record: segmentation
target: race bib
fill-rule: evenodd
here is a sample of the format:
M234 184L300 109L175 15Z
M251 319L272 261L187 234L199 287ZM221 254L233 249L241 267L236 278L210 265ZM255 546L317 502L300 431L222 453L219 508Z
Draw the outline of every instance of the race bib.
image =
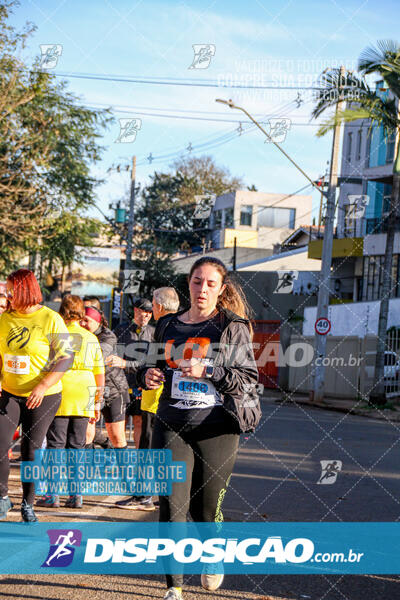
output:
M222 405L222 401L220 396L212 382L206 379L202 379L187 377L182 377L182 372L179 370L174 370L172 379L171 394L171 398L179 401L174 404L174 408L186 409L199 408L207 408Z
M4 371L15 374L30 374L30 357L26 355L20 355L4 354Z

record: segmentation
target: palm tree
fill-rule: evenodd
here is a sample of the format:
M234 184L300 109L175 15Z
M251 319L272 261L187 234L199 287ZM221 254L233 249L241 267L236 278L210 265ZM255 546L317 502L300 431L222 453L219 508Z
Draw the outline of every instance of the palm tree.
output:
M343 76L337 68L322 74L321 79L322 87L315 107L312 113L313 118L320 116L326 109L337 105L340 100L346 100L346 110L339 111L321 126L316 135L323 136L338 123L345 123L360 119L368 119L372 126L382 126L386 139L393 134L399 134L400 128L399 110L400 86L400 45L390 39L377 42L377 48L368 47L361 53L358 64L359 76L347 70ZM370 404L381 405L386 403L384 383L384 365L390 292L393 288L392 275L393 250L395 233L399 228L400 186L400 145L398 141L396 155L393 166L393 179L387 226L386 248L383 269L376 358L375 367L375 384L369 395ZM389 94L371 89L363 77L376 73L383 79L385 87L389 90Z

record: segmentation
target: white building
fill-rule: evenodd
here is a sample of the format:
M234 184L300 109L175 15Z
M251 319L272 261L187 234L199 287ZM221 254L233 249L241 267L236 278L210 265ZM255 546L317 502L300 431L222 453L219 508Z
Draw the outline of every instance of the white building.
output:
M222 248L233 247L235 238L237 247L273 249L284 240L301 225L311 225L312 197L308 195L299 195L277 194L244 190L239 190L217 197L210 218L210 222L212 247L216 249Z

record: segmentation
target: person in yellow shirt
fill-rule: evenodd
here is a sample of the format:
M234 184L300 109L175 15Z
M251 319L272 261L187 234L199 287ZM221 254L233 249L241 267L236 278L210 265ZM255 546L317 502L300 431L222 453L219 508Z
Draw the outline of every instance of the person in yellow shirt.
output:
M19 424L22 424L21 457L22 461L34 461L34 451L41 448L47 430L57 411L61 401L62 377L72 364L73 356L69 341L68 331L62 318L54 311L41 305L42 297L39 285L33 273L26 269L20 269L8 275L7 282L8 309L0 316L0 368L2 389L0 400L0 519L5 519L12 505L7 493L8 489L9 465L8 451L11 446L14 433ZM38 521L33 509L35 490L33 482L22 482L23 496L21 511L23 521L30 522Z
M79 296L69 295L63 298L60 308L60 314L66 323L74 353L74 359L72 367L64 376L62 380L63 389L61 403L47 433L47 448L84 449L86 442L86 432L89 421L95 422L99 419L101 398L104 387L104 366L101 348L96 336L81 326L78 322L85 317L84 305L82 300ZM58 495L47 495L38 501L37 505L57 508L60 504ZM72 495L65 501L65 506L72 508L82 508L82 495Z

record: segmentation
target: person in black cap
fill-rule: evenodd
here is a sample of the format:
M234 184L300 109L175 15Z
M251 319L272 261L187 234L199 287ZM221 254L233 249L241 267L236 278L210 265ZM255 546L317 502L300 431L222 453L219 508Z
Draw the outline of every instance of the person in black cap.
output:
M140 352L145 356L145 346L142 342L149 343L153 340L154 328L148 324L152 315L152 304L148 299L140 298L134 302L134 313L132 322L124 322L117 326L114 331L118 342L124 348L123 357L112 355L106 359L106 366L118 367L124 369L127 377L130 390L130 401L126 408L126 420L129 416L133 416L134 434L134 440L136 448L138 448L141 434L141 423L142 419L140 406L141 396L141 391L139 391L136 379L136 373L141 363L136 357L136 350L140 348Z

